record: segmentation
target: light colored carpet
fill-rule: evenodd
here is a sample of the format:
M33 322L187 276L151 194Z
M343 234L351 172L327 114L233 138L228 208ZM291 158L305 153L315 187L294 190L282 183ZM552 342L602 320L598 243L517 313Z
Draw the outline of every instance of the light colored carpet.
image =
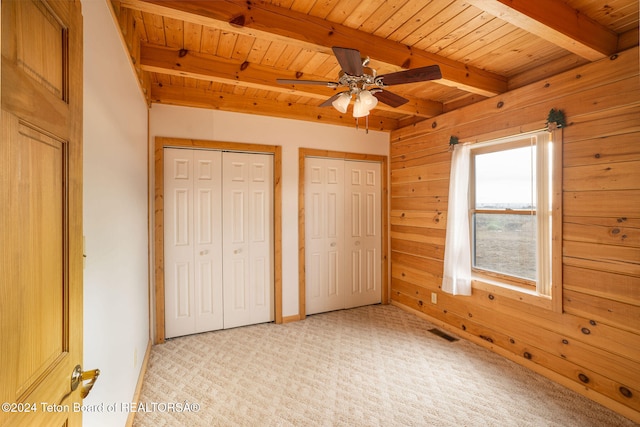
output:
M377 305L310 316L306 320L283 325L263 324L178 338L153 347L140 401L155 412L137 412L134 426L454 426L599 426L633 426L633 422L535 373L470 342L462 340L450 342L429 332L433 325L396 307ZM162 404L186 402L200 405L199 412L177 412Z

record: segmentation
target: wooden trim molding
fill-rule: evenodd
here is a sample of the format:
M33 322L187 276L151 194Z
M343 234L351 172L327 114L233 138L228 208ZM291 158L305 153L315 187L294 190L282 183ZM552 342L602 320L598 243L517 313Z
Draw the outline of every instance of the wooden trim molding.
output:
M558 313L563 313L563 224L564 220L563 211L563 156L564 132L562 128L551 131L551 140L553 144L553 162L552 179L553 185L552 206L553 210L552 221L552 259L551 263L552 271L552 286L551 290L552 302L552 310Z
M149 339L145 352L144 359L143 359L133 398L131 402L135 404L139 403L140 399L141 391L144 381L145 376L149 362L152 345L151 339ZM131 411L128 416L126 422L125 427L132 427L135 419L136 411Z
M154 229L155 261L155 327L154 344L165 342L165 298L164 273L164 147L210 149L217 150L268 153L274 155L274 298L275 324L283 323L282 310L282 172L282 148L278 146L258 144L160 137L156 137L154 149L155 175Z
M388 235L389 208L388 167L388 156L343 152L327 150L300 148L298 157L299 165L298 202L299 206L298 227L298 238L299 256L298 260L299 272L299 320L306 319L306 313L305 246L305 207L304 203L305 187L305 157L320 157L337 159L379 162L381 166L381 184L382 252L381 256L382 264L381 276L382 281L381 292L381 304L389 304L390 298L389 264L390 260L388 253L389 248Z
M293 316L289 316L283 317L283 322L281 323L288 323L295 322L301 320L299 315L291 315Z

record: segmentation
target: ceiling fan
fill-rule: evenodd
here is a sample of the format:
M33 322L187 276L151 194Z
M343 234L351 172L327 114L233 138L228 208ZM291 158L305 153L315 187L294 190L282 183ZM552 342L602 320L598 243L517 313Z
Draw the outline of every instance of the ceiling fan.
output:
M319 85L334 88L345 86L347 90L338 93L323 102L320 107L332 106L342 113L346 112L352 98L355 98L353 109L353 117L357 118L368 116L371 110L376 106L379 101L395 108L407 103L407 99L386 90L386 86L417 82L428 81L443 78L438 65L434 65L397 72L378 76L375 69L368 68L369 58L362 59L359 51L355 49L338 47L333 47L332 49L342 69L337 82L325 81L290 79L276 79L279 84L300 84Z

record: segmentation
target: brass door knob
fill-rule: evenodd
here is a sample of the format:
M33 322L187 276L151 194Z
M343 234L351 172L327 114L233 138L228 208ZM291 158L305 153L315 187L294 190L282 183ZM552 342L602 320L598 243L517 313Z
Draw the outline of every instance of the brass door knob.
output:
M71 378L71 391L75 391L82 382L82 387L80 391L82 400L88 395L100 374L100 369L95 369L87 371L82 371L81 365L76 365L72 373ZM90 381L86 384L84 384L85 381Z

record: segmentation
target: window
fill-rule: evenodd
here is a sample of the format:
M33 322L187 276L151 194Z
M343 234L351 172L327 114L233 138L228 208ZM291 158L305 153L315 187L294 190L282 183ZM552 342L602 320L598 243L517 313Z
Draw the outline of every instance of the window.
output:
M472 279L508 287L538 295L550 297L552 284L554 204L553 191L553 144L548 132L545 131L477 144L470 146L469 202L471 246Z

